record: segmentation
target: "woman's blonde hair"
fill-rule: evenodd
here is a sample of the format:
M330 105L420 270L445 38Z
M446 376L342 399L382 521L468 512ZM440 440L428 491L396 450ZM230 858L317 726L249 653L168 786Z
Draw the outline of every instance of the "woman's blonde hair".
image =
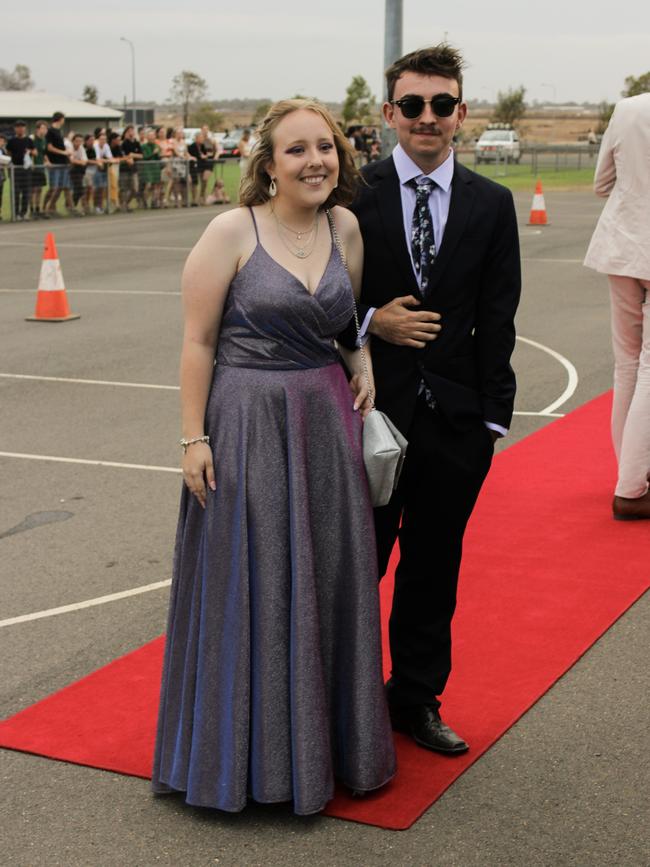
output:
M273 134L280 121L292 112L303 109L312 111L320 115L331 130L339 162L338 186L334 189L322 207L330 208L336 205L348 206L356 196L360 178L360 174L354 163L354 151L333 116L325 106L313 99L284 99L272 105L256 133L257 141L253 149L247 171L241 181L239 197L241 206L250 206L262 204L271 198L268 190L271 179L266 168L273 160Z

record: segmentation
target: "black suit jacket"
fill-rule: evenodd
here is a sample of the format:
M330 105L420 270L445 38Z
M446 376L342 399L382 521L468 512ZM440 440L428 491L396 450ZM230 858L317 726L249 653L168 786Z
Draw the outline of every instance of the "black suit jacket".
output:
M377 406L386 412L399 429L407 433L412 418L421 379L425 379L437 401L439 410L456 429L463 430L487 420L509 428L511 421L516 384L510 361L515 339L514 318L519 299L521 284L518 233L511 191L455 163L449 214L442 243L430 271L427 297L423 300L411 265L404 229L398 176L392 157L366 166L362 171L366 182L352 208L358 218L364 242L364 269L359 310L361 322L370 307L381 307L396 297L412 294L424 302L421 307L441 313L442 331L423 350L400 346L372 337L372 354L377 390ZM353 324L339 337L344 346L354 347L354 328Z

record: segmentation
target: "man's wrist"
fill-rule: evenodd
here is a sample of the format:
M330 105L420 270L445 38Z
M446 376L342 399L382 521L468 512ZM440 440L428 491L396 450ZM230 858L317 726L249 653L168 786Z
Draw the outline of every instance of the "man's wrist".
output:
M360 333L362 337L366 334L372 334L376 333L375 328L376 324L375 317L378 308L370 307L361 326Z

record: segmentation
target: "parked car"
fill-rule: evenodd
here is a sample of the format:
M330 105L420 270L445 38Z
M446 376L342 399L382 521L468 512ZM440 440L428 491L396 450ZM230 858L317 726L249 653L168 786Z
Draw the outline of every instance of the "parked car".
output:
M239 151L238 146L245 128L239 128L233 130L224 137L220 143L222 150L221 157L239 157ZM257 140L254 133L251 134L251 145L254 145Z
M508 126L498 126L490 125L481 135L475 146L476 163L504 160L511 162L519 163L521 156L520 140L516 131Z

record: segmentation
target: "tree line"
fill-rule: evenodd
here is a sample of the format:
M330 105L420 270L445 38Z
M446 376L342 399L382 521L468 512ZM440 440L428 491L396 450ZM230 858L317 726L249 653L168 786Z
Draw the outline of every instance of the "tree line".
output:
M209 87L206 80L197 73L189 70L183 70L174 76L171 82L169 104L178 106L182 115L184 127L208 125L212 130L224 125L224 116L207 99ZM355 74L347 88L342 108L342 117L345 127L353 124L366 125L375 123L378 117L379 106L365 78ZM498 92L492 115L493 121L515 126L522 120L528 107L525 100L526 88L522 86ZM0 67L0 90L19 91L32 89L35 85L29 67L23 64L16 64L12 72ZM251 108L251 123L256 124L264 117L271 104L271 100L239 100L227 100L225 105L237 110ZM650 71L638 76L627 76L621 95L627 97L650 91ZM615 105L604 100L599 107L599 118L596 132L604 132ZM83 88L82 100L91 103L97 103L99 99L98 87L87 83Z

